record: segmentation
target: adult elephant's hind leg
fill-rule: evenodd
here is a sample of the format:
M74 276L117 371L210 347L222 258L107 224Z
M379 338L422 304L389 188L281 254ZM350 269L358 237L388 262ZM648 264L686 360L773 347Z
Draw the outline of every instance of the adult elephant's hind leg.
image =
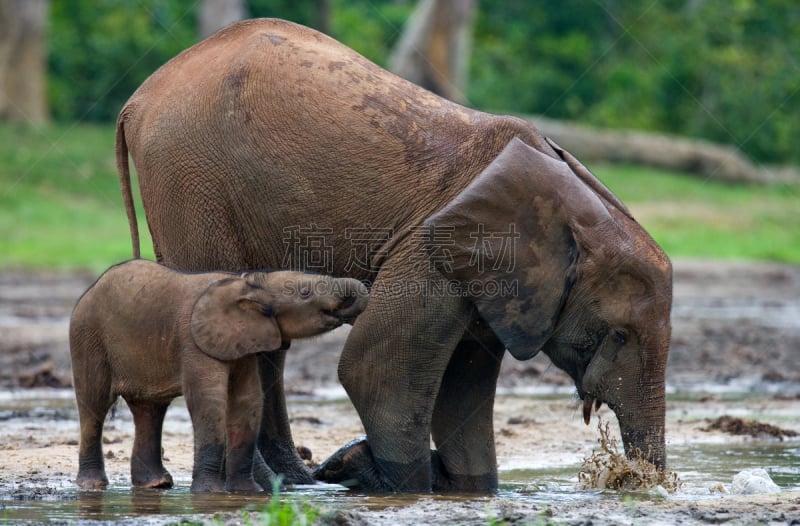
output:
M298 454L292 438L286 406L283 375L286 350L258 354L258 365L263 396L263 408L258 441L258 448L264 460L257 456L255 470L257 474L268 474L274 473L282 477L283 482L291 484L313 484L314 482L310 471ZM258 482L264 485L264 475L259 475ZM265 460L268 466L259 465Z
M466 308L461 298L444 294L436 296L413 293L392 294L396 282L388 283L379 279L373 285L368 307L359 317L349 335L339 366L340 379L359 414L367 434L367 440L351 442L321 465L315 476L324 480L376 491L430 491L432 486L430 444L431 418L440 383L451 354L464 331L466 316Z
M484 329L483 334L465 335L465 339L459 343L446 370L435 405L432 424L432 436L437 449L433 454L434 490L481 491L490 491L497 488L498 480L493 430L493 407L497 380L504 351L504 347L495 336Z

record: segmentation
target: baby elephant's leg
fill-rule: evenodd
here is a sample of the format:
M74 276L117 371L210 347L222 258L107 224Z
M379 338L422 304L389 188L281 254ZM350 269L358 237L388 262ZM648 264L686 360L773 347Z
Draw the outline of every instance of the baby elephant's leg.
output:
M104 488L109 484L104 468L104 462L102 448L102 433L104 421L108 411L113 404L113 398L106 397L102 398L95 394L93 400L81 395L80 391L76 388L80 426L79 469L76 481L77 485L85 489L99 489Z
M104 468L104 461L102 447L102 434L105 417L115 401L116 395L112 392L111 373L105 361L96 357L104 355L104 350L83 332L71 333L70 338L75 393L77 402L80 427L79 468L76 480L77 485L86 489L97 489L104 488L109 484Z
M131 472L132 484L137 487L162 488L171 488L174 484L171 476L163 465L162 458L162 432L163 420L169 403L127 401L133 416L135 427L135 435L131 463Z
M256 356L252 355L239 359L232 365L228 391L226 485L227 491L261 491L262 489L254 480L253 472L254 458L262 405L261 387L258 373Z
M226 413L227 408L229 364L203 356L198 353L183 358L183 392L192 422L194 434L194 461L191 491L196 492L225 492L222 478L222 469L225 451Z

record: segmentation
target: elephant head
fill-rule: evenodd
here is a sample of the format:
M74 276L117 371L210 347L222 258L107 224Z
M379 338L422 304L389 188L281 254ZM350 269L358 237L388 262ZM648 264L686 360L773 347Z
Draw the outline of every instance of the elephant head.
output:
M431 236L448 239L448 246L437 245L436 250L447 250L448 258L439 268L448 278L464 283L479 313L516 359L528 359L543 349L551 361L572 376L584 405L584 418L588 422L592 405L604 402L617 414L626 453L631 457L639 452L663 470L666 464L664 435L665 401L665 370L670 337L670 314L672 291L672 273L669 259L616 198L573 157L552 143L553 155L547 155L514 138L466 189L425 222L429 229L448 229L449 235Z
M285 340L310 337L335 328L345 323L352 323L366 307L368 296L367 287L358 280L350 278L335 278L330 276L291 271L277 271L275 272L256 272L244 274L244 278L255 286L275 292L271 305L274 316Z
M340 278L290 271L251 272L218 280L210 284L197 300L191 314L191 330L194 340L204 353L221 360L234 360L248 354L285 348L291 339L311 337L333 329L347 322L351 322L365 309L368 295L366 287L360 281L349 278Z

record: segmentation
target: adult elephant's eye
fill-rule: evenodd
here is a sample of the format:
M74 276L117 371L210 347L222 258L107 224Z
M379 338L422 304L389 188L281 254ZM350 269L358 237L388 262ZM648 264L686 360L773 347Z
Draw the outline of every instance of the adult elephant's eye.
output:
M307 298L311 296L311 289L308 287L304 287L300 289L299 293L302 299L303 298Z
M586 329L581 339L573 343L572 347L580 354L585 356L587 355L591 356L597 348L605 333L596 332L590 329Z
M614 330L613 332L612 330L612 335L615 341L618 345L624 345L626 342L626 336L624 332L619 330Z

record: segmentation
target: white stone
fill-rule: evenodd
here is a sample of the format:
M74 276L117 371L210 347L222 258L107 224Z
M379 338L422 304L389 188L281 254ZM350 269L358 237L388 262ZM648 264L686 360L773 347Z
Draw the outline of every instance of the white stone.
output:
M780 489L772 480L766 470L759 468L755 468L742 471L734 476L730 490L732 494L748 495L780 493Z

